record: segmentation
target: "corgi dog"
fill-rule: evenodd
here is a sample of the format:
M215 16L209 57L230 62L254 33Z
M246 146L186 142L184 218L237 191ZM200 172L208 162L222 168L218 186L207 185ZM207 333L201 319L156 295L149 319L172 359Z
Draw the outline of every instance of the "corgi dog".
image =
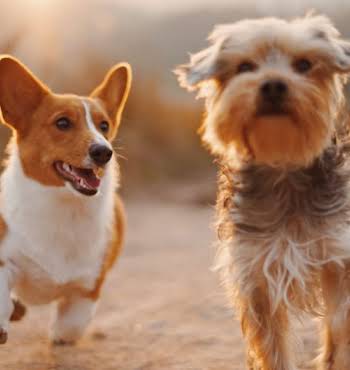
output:
M50 340L56 344L72 344L80 338L93 316L106 275L118 256L123 243L124 227L124 214L122 202L116 193L120 174L111 143L116 136L131 84L131 67L126 63L118 64L110 70L101 84L88 97L66 94L55 94L19 61L9 55L0 56L0 104L3 123L12 129L12 137L7 148L7 158L0 182L1 187L0 200L0 342L5 343L8 337L9 321L19 319L24 315L26 305L57 304L50 331Z

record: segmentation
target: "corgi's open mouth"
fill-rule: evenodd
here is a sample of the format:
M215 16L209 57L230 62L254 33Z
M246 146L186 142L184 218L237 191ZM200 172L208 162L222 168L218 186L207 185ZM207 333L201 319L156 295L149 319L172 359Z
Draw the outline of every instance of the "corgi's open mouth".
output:
M95 195L98 191L99 186L101 181L100 180L92 169L88 168L78 168L68 164L62 161L57 161L53 163L56 171L60 177L67 181L72 185L74 189L83 194L89 196Z

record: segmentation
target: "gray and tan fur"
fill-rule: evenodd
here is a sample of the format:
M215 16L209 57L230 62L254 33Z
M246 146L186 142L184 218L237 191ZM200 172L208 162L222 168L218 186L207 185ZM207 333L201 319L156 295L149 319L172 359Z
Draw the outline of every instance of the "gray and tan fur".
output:
M350 363L350 153L346 128L343 86L350 72L350 43L342 38L330 21L324 16L310 15L290 21L272 18L244 21L216 27L209 39L212 46L192 56L189 64L181 66L176 70L181 85L189 90L197 90L206 100L206 114L201 137L217 157L220 169L217 214L218 251L216 267L220 272L231 302L235 305L247 344L248 368L252 370L296 370L296 363L291 348L289 317L291 313L298 315L306 311L322 318L324 330L319 366L323 370L349 370ZM266 95L265 83L283 86L283 95L272 101Z

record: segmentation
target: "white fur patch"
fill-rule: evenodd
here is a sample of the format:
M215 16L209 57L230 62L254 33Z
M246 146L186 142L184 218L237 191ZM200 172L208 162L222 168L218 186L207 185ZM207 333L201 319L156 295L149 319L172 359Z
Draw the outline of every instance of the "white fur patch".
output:
M12 301L10 297L9 284L9 272L6 268L2 267L0 269L0 328L7 331L9 324L9 319L12 313L13 305Z
M117 183L116 172L112 162L107 166L105 175L102 179L99 194L93 197L76 197L65 187L45 186L29 178L24 174L16 145L14 143L8 165L1 178L2 198L0 211L8 227L8 233L2 244L0 251L0 257L11 271L14 278L14 283L20 297L25 295L24 300L34 303L44 303L53 299L53 287L71 282L75 282L83 288L91 289L94 285L99 272L114 220L114 194Z
M99 144L104 145L110 148L111 148L111 145L107 139L97 130L92 118L90 107L88 101L82 99L82 103L84 108L85 114L85 119L88 127L91 132L93 133L95 142Z
M96 310L97 304L96 302L90 299L81 297L76 297L72 298L67 298L70 300L66 301L58 302L57 311L52 325L51 334L51 340L58 342L62 341L65 342L74 342L80 338L93 317Z

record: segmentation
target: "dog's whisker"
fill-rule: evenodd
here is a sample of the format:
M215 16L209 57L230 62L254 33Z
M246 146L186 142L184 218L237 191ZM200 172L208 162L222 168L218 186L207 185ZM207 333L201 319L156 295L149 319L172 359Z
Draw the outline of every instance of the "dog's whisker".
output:
M127 161L128 161L128 158L125 156L118 153L116 153L117 158L120 159Z

